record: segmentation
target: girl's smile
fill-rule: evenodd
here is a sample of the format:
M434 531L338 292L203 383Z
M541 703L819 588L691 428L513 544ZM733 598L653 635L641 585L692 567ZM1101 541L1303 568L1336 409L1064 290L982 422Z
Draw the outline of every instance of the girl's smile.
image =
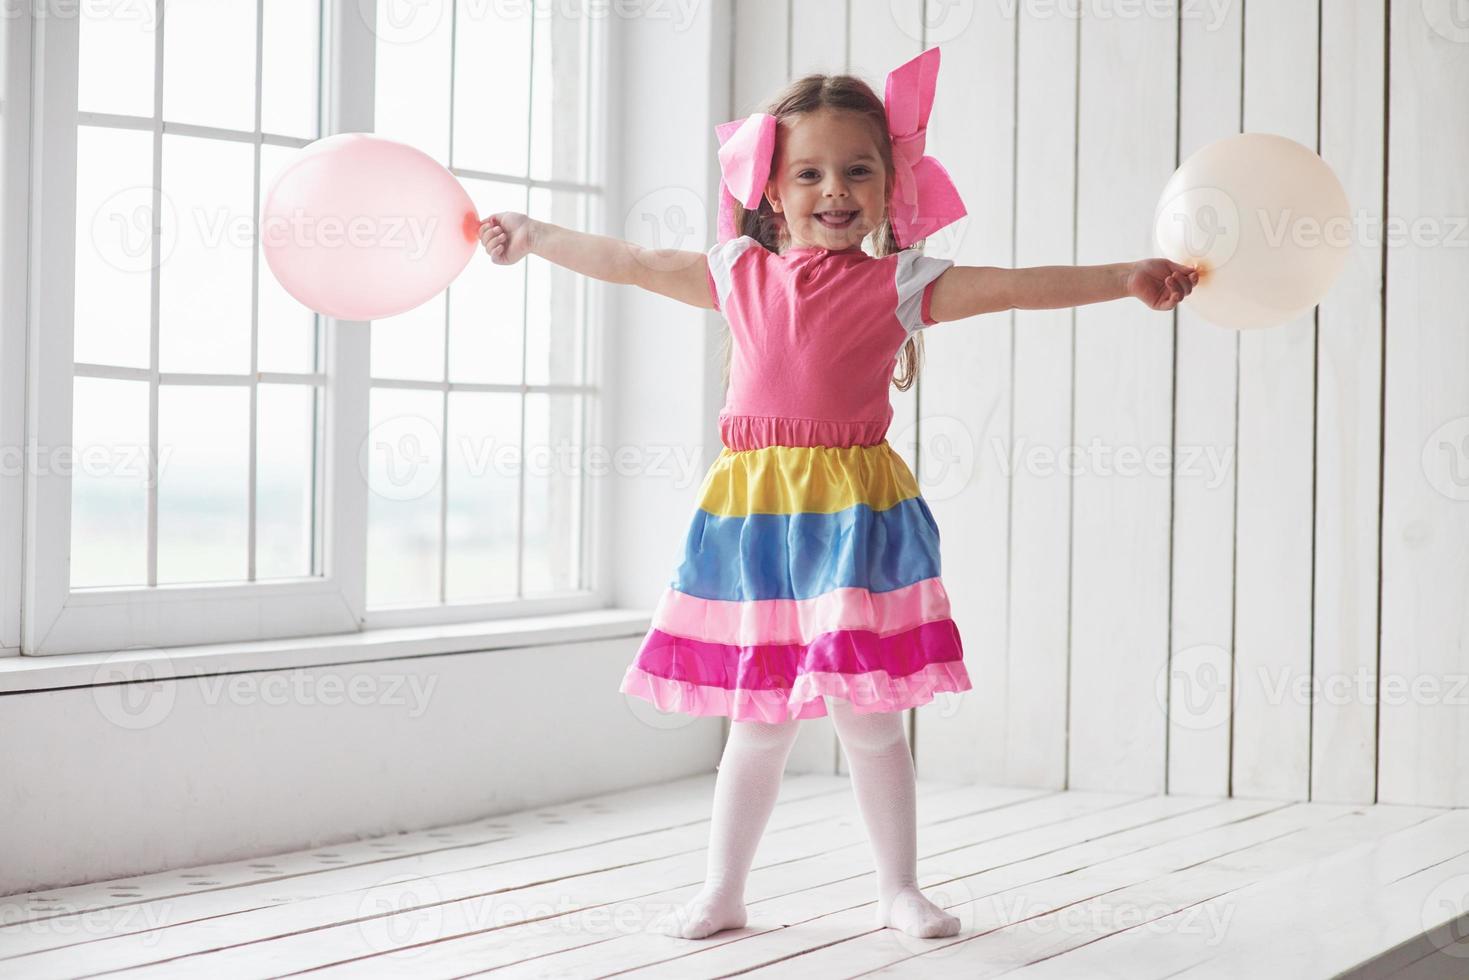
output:
M854 210L831 210L816 213L817 220L827 227L838 229L844 228L851 224L858 212Z

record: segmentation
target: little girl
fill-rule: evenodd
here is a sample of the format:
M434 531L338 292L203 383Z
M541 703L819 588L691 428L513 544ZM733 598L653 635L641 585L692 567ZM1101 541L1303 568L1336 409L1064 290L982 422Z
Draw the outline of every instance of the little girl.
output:
M716 777L706 879L698 895L654 922L652 930L693 939L747 924L744 887L801 719L832 713L876 863L876 923L919 937L953 936L960 920L929 901L917 887L914 767L900 712L971 686L940 572L939 530L910 470L885 439L892 416L887 387L909 388L916 375L922 328L987 312L1064 307L1134 296L1154 310L1172 310L1199 279L1196 270L1160 258L1102 266L1013 269L957 266L909 247L966 213L943 167L922 151L940 52L932 48L890 73L882 102L863 80L849 75L808 75L793 83L767 110L718 127L722 173L719 243L705 252L652 252L610 237L581 233L506 211L484 220L479 237L494 263L510 265L529 253L608 282L635 285L722 314L729 327L726 404L718 417L723 447L702 484L683 557L620 688L669 711L730 717L730 731Z

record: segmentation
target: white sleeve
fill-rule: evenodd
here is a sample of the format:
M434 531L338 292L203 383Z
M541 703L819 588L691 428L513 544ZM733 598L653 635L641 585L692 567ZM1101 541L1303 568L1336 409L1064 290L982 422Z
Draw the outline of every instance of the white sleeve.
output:
M707 250L708 266L711 294L714 301L716 310L722 310L732 284L732 269L739 256L751 247L761 247L756 239L750 236L741 236L724 242L717 243Z
M926 311L924 302L928 286L955 263L951 260L921 254L917 249L910 248L899 251L895 267L897 298L897 315L905 330L906 336L935 322L924 317Z

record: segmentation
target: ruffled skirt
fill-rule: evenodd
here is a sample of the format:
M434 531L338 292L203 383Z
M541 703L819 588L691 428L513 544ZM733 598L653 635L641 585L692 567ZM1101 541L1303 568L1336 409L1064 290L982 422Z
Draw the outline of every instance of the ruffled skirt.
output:
M646 699L664 711L773 722L826 715L825 695L848 700L856 712L903 710L930 702L937 693L970 690L961 641L940 575L939 530L907 464L885 440L877 444L840 447L774 445L745 451L725 447L708 471L686 539L682 563L658 602L651 626L621 684L619 691Z

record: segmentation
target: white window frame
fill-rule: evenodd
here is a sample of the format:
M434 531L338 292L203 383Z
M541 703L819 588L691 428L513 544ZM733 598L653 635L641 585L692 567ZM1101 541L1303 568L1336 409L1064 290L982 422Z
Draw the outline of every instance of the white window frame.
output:
M20 655L23 521L23 473L21 466L24 435L26 271L30 102L30 28L28 11L23 17L7 17L0 25L0 44L4 45L3 109L0 113L0 153L4 154L0 176L0 300L0 454L0 575L0 658Z
M321 318L324 424L317 485L321 575L259 582L72 589L70 583L71 486L68 475L28 465L24 481L21 654L38 656L338 634L379 627L456 623L606 608L611 594L604 573L605 487L593 494L584 482L581 544L588 589L554 596L371 611L365 607L368 490L358 468L358 448L368 436L369 324ZM72 16L31 17L29 9L9 27L29 34L36 58L32 104L29 235L24 279L27 283L25 429L28 459L49 458L35 448L69 446L72 432L74 283L79 18ZM362 17L360 0L323 0L322 134L373 131L375 36ZM607 302L601 284L592 281L588 294L589 329L587 445L596 445L607 429L603 336ZM607 118L612 44L603 31L592 117L596 122L596 174L605 175L610 144ZM589 208L594 230L606 226L606 185ZM167 123L165 133L191 128ZM161 71L161 32L156 70ZM0 632L8 625L0 608ZM20 403L6 394L5 407Z

